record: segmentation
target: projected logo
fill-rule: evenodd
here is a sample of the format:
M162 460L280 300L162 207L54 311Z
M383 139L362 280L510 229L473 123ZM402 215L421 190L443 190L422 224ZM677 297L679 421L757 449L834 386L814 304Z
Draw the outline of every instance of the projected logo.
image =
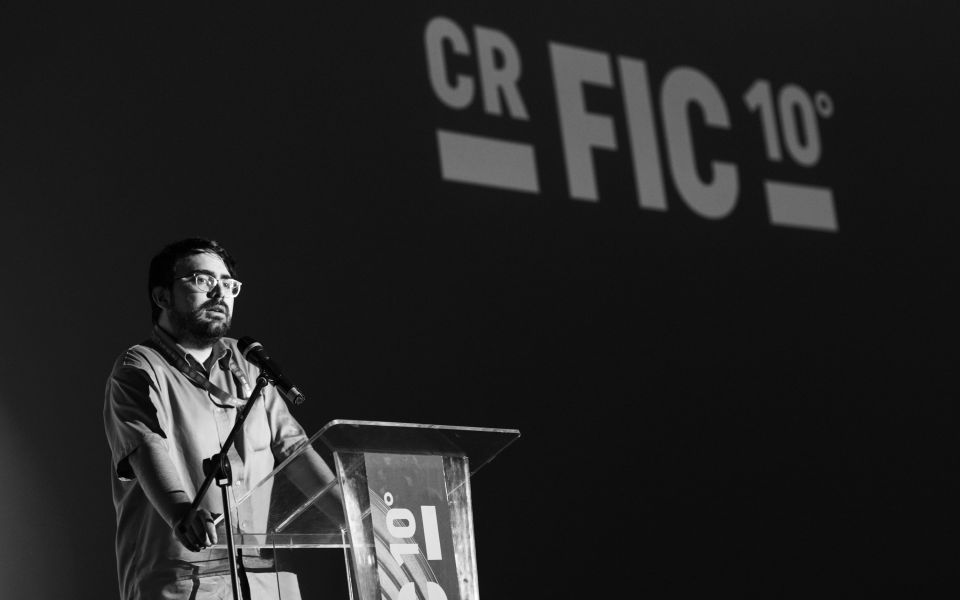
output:
M624 120L639 210L666 211L669 207L664 178L664 163L681 200L699 217L716 220L726 218L737 205L741 191L740 168L733 162L698 158L693 132L703 127L715 130L731 130L730 104L715 83L704 72L686 65L669 70L657 87L650 79L645 60L549 41L548 48L569 195L574 200L599 202L594 151L619 151L613 116ZM426 24L424 39L430 84L438 100L451 109L464 110L480 101L486 114L526 122L531 118L519 88L523 62L515 42L504 32L476 25L470 33L452 20L438 15ZM776 86L766 79L758 79L740 94L739 103L759 121L766 160L772 165L794 167L803 181L808 181L822 158L821 120L832 117L835 108L829 94L819 91L811 92L794 83ZM538 194L541 188L534 143L494 137L475 131L455 131L441 128L436 131L441 174L444 180ZM762 179L769 222L774 225L832 232L839 230L832 188L776 178ZM619 83L623 115L603 114L587 110L586 94L589 89L616 89L615 74ZM657 131L661 129L665 143L659 143ZM473 60L475 69L463 66Z
M444 479L442 458L438 456L367 454L365 458L371 505L377 566L382 597L388 600L461 600Z

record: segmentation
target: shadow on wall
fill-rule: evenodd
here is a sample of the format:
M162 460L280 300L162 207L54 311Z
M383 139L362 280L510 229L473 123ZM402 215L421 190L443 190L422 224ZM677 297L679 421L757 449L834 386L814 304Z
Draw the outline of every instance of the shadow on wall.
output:
M0 494L0 522L4 541L0 553L0 589L4 598L30 598L39 600L80 597L72 587L76 581L71 558L66 550L68 546L57 531L56 520L64 510L53 512L52 498L41 480L42 465L34 464L37 458L29 451L37 441L26 439L11 412L6 399L0 399L0 476L3 482L3 490Z

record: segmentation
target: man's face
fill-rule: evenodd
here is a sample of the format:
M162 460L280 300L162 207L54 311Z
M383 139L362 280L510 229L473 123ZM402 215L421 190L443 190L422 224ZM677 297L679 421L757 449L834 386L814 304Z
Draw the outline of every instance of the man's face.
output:
M168 313L176 334L200 345L210 345L225 335L229 329L232 318L234 297L229 294L225 295L221 286L216 286L209 292L203 292L197 288L193 279L186 276L196 273L202 273L219 280L232 277L220 256L208 253L200 253L179 259L175 268Z

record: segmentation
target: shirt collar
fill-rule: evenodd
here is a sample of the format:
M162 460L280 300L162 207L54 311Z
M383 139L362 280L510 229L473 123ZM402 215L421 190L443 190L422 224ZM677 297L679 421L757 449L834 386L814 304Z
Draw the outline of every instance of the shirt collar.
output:
M156 323L153 328L153 335L154 339L169 349L188 362L188 364L195 364L199 365L198 361L191 355L166 331ZM227 368L232 355L232 349L221 338L214 345L211 355L215 362L220 362L223 368Z

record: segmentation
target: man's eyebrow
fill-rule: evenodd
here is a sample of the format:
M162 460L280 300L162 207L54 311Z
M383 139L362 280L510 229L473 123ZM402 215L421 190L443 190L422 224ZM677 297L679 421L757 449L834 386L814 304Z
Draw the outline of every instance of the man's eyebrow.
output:
M197 269L190 272L187 276L192 275L198 273L208 275L216 279L231 279L234 277L228 273L223 276L218 275L217 273L209 270L203 269Z

